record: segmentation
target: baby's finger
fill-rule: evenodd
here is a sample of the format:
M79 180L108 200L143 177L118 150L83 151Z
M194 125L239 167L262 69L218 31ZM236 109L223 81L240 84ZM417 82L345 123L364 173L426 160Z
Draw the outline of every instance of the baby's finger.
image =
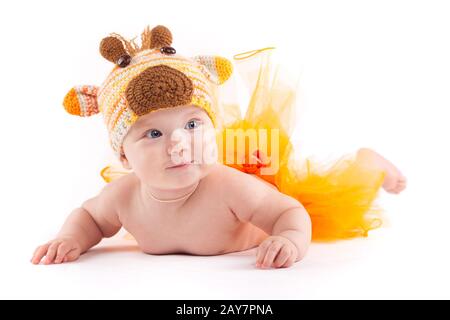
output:
M58 248L57 253L55 260L55 263L61 263L66 254L70 251L71 247L71 246L66 243L62 243Z
M261 266L267 250L270 246L272 242L271 240L265 240L265 241L261 243L258 249L256 260L256 265L257 267Z
M47 264L49 264L53 262L56 254L57 252L58 247L60 244L60 242L55 242L51 244L47 251L46 258L44 259L44 263Z
M281 248L283 244L280 242L273 242L269 248L268 249L265 257L263 261L262 266L264 268L268 268L272 266L273 261L277 255Z
M75 248L75 249L70 250L65 256L64 258L64 262L70 262L76 260L77 260L80 255L80 249Z
M281 266L284 268L290 267L294 264L296 256L295 257L295 253L291 248L290 250L290 254L288 258L284 264Z
M291 254L291 252L288 246L284 245L283 245L279 253L275 259L274 264L274 266L278 268L284 265L288 259Z
M34 264L39 264L41 260L45 255L50 244L48 243L38 247L35 251L33 255L33 257L31 261Z

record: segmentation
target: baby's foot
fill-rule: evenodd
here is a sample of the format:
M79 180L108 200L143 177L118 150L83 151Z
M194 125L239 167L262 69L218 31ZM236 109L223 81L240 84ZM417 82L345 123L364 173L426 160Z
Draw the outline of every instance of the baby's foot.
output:
M386 172L383 184L383 188L388 192L398 194L405 189L407 184L407 180L405 176L389 161L373 150L366 148L362 148L358 150L357 157L365 161L371 165L375 165L384 170Z

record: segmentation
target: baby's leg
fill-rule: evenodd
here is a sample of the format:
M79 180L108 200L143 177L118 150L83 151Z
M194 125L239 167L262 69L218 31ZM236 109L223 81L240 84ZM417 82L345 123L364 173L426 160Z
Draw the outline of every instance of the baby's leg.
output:
M357 153L357 160L367 164L369 167L375 166L381 169L385 172L385 176L383 184L383 188L388 192L398 194L406 188L407 180L405 176L389 161L373 150L366 148L360 148Z

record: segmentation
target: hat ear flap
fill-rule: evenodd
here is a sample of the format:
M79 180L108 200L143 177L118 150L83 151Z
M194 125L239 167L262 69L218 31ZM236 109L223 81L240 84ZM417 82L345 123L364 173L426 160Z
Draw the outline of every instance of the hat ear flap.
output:
M71 114L80 116L85 117L93 115L99 113L97 98L98 88L97 86L87 85L82 86L76 86L71 89L66 95L63 102L63 105L66 111Z
M199 63L203 67L202 70L210 81L216 85L220 85L224 83L229 79L233 72L233 67L232 63L228 59L218 56L211 56L199 55L193 57L193 60Z

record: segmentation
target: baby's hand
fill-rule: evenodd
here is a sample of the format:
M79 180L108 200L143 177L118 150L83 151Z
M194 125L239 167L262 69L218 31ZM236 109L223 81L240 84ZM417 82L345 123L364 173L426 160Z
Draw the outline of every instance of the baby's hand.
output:
M285 267L289 267L293 265L298 255L296 246L288 239L282 236L270 236L261 243L258 248L256 262L256 267L261 268L267 268L272 267L278 268Z
M33 257L30 261L34 264L39 264L42 258L45 256L43 263L46 264L68 262L76 260L80 256L81 252L81 246L76 240L72 238L67 237L65 238L58 238L38 247L35 251Z

